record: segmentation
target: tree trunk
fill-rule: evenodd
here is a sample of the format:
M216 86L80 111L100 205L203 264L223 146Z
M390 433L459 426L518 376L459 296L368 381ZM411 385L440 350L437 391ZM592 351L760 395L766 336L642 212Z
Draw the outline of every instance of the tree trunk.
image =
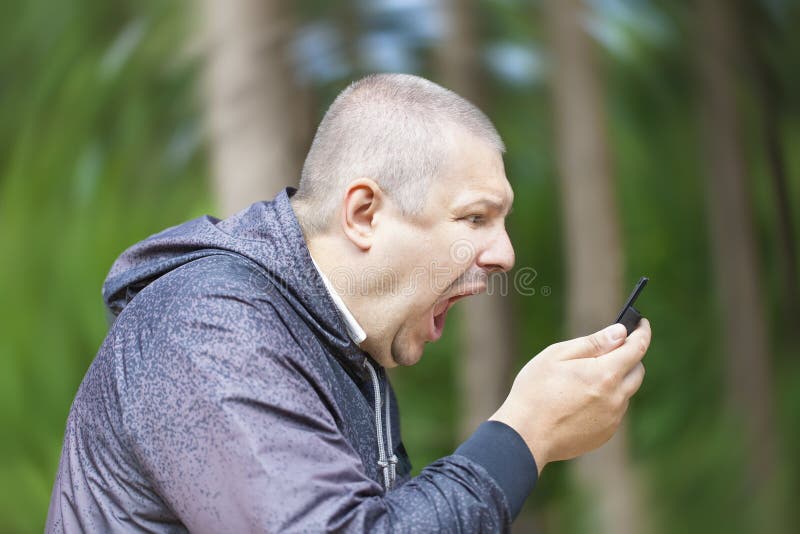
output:
M764 85L761 94L761 102L764 119L765 147L770 174L772 178L776 226L777 256L781 271L782 282L781 287L781 304L782 312L780 321L788 332L796 338L800 335L800 288L798 284L798 256L791 207L786 163L781 135L780 120L781 112L778 107L779 98L775 88ZM767 76L765 67L762 75Z
M225 217L258 200L270 199L284 187L298 183L302 151L307 145L309 115L306 94L294 82L289 45L294 27L289 3L278 0L204 0L203 9L207 55L205 96L210 127L213 185L219 209Z
M710 222L710 237L721 319L723 346L727 360L729 408L742 422L748 458L746 468L746 485L749 497L755 497L775 475L776 441L768 334L757 257L757 248L742 137L742 126L736 103L736 58L740 58L741 44L735 12L729 2L714 0L700 0L699 5L698 51L700 84L700 112L705 140L707 199Z
M547 0L546 10L554 64L552 93L554 102L558 167L561 180L561 197L566 243L568 291L567 301L568 327L571 336L584 335L610 323L625 293L622 281L624 263L604 110L604 92L595 61L593 43L583 28L585 7L579 0ZM626 429L624 424L608 444L574 461L574 475L579 485L585 489L594 507L593 533L638 534L644 531L643 518L647 516L638 482L627 451Z
M784 92L775 68L769 58L764 41L778 30L764 11L765 7L758 3L749 3L747 11L739 15L748 17L747 32L743 39L751 44L747 47L749 52L745 57L750 64L747 70L751 76L763 119L764 147L768 171L772 179L773 204L775 213L776 255L780 270L781 280L779 298L782 314L777 322L783 326L785 331L796 338L800 335L800 288L798 284L798 254L792 217L786 160L781 128L781 119L784 114Z
M513 351L511 340L511 315L509 309L509 297L500 295L500 284L496 284L491 293L473 297L464 301L462 310L463 332L459 355L458 374L461 415L459 423L459 432L462 439L469 435L499 407L508 392ZM444 5L447 22L447 31L436 57L439 80L443 85L456 92L479 107L483 104L482 100L481 68L479 58L480 43L476 23L476 3L470 0L448 0Z
M335 20L341 34L343 52L348 65L350 74L352 79L360 78L366 74L359 45L363 27L362 3L358 0L341 0L337 5L337 9L335 9Z

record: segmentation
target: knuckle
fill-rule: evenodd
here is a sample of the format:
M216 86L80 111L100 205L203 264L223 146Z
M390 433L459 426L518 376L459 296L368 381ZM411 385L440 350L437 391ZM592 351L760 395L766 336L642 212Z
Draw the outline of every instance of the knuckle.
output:
M615 427L620 425L626 413L628 405L628 400L624 395L620 395L614 402L614 408L611 413L611 417L613 424Z
M597 403L601 402L606 397L602 389L599 385L596 384L586 390L590 401Z
M617 381L617 377L615 373L609 369L605 369L602 373L600 381L601 386L605 391L609 391L614 389L616 385Z
M603 348L602 344L596 335L593 335L586 337L588 343L587 347L589 351L590 351L594 354L600 354Z
M615 392L607 396L607 408L609 413L612 418L616 418L622 410L622 406L624 402L624 396L619 392Z

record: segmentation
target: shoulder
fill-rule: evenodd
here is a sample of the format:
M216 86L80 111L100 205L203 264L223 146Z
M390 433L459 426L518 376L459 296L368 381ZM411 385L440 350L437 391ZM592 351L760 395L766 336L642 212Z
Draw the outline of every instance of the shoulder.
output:
M231 256L215 255L194 261L179 268L151 284L135 298L114 325L115 349L116 357L123 361L126 377L123 388L129 409L137 413L136 420L151 420L141 412L160 413L166 407L173 405L169 413L191 418L191 414L179 409L197 403L222 406L223 399L231 395L250 398L256 392L265 395L297 372L298 360L305 360L292 330L300 322L293 318L291 309L280 302L281 297L257 266Z
M257 310L263 317L273 314L276 303L283 312L286 308L279 304L283 299L264 270L251 260L235 254L221 252L191 261L161 276L139 292L118 317L114 324L114 329L159 330L174 322L194 317L207 316L221 320L240 314L248 315Z
M249 295L266 288L269 283L269 279L263 269L251 260L237 254L220 252L190 262L166 274L151 284L154 292L170 294L175 297L197 298L209 294L215 294L221 291L228 291L232 293Z
M191 380L196 383L204 376L216 383L232 369L243 370L258 360L264 363L292 359L300 352L292 328L303 328L302 323L261 269L247 259L225 254L215 254L187 263L156 280L138 294L114 323L111 334L118 357L126 360L128 368L144 371L151 381L154 375L166 376L175 381Z

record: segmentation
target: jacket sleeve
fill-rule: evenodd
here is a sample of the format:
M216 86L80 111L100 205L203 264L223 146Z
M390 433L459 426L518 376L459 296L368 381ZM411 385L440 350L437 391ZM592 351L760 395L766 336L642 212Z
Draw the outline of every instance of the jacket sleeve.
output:
M377 532L493 532L506 530L536 481L536 465L525 443L511 428L499 423L485 423L456 453L432 463L416 477L388 493L365 473L359 456L338 429L330 409L290 345L294 343L285 327L269 328L264 325L281 325L279 315L230 292L211 292L199 296L174 298L163 317L170 317L166 324L155 326L150 341L140 343L140 350L148 355L142 369L129 370L123 390L126 430L135 456L165 502L192 532L316 532L328 531Z

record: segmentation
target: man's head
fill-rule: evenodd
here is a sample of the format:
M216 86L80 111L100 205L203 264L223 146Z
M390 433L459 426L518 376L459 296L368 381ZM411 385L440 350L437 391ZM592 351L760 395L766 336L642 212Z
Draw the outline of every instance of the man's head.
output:
M488 273L511 269L515 256L503 223L514 199L502 163L503 143L490 121L480 110L454 93L424 79L408 75L389 74L366 77L342 91L322 120L304 166L300 186L292 202L312 253L368 336L362 347L384 366L411 365L420 359L425 343L440 338L447 309L456 299L485 290Z

